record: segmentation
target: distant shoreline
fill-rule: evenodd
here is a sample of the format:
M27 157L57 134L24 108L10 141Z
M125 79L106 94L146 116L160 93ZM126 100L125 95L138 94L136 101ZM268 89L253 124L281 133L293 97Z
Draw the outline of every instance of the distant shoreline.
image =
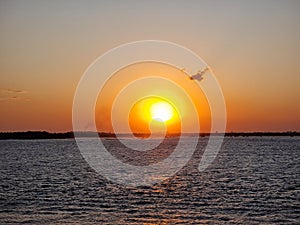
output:
M24 132L0 132L0 140L19 139L74 139L74 132L51 133L46 131L28 131ZM300 132L292 131L286 132L231 132L225 133L225 136L234 137L238 137L243 136L241 137L258 136L289 136L291 137L296 136L300 136ZM76 132L76 137L99 137L116 138L116 134L103 132L98 133L94 132ZM224 135L224 133L200 133L199 136L202 137L206 137L211 135L215 136ZM138 137L144 138L150 136L147 134L134 134ZM167 134L167 137L179 137L181 134ZM129 137L129 134L118 134L119 137ZM197 135L198 134L183 134L187 136L192 135Z

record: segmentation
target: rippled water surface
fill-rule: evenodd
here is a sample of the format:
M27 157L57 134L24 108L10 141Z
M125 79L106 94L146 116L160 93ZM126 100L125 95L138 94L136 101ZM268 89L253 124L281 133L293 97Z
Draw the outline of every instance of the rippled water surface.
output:
M171 178L151 187L128 187L110 182L92 170L82 157L74 140L16 140L0 141L0 224L28 223L41 224L187 224L299 224L300 212L300 137L229 137L224 140L222 148L213 164L205 171L200 173L197 169L207 138L200 138L198 147L189 163ZM115 139L107 139L105 144L113 147L118 145ZM168 149L168 143L164 143L162 151ZM173 147L173 140L170 140L169 148Z

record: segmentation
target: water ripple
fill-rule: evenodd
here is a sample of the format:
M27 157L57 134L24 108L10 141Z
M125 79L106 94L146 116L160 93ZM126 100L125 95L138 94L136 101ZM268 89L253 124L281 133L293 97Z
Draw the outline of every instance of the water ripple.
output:
M230 223L241 224L299 224L300 210L300 172L299 168L300 156L300 139L296 137L227 137L216 160L206 171L201 173L196 170L208 138L201 138L197 149L189 163L172 178L152 187L146 187L130 188L111 183L91 169L81 156L74 140L31 140L21 141L13 140L0 142L0 179L0 223L66 224L167 224L226 224ZM114 139L106 140L110 145L114 145Z

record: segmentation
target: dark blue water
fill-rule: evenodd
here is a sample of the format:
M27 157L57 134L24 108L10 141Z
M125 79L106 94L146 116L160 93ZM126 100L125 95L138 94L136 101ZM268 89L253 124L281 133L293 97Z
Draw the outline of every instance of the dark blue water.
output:
M216 161L204 172L198 172L197 167L207 139L202 138L194 155L188 164L170 179L151 187L127 187L112 183L92 170L84 160L79 151L74 140L18 140L0 141L0 224L28 223L43 224L193 224L299 224L300 212L300 137L227 137L224 142ZM113 146L115 140L106 140Z

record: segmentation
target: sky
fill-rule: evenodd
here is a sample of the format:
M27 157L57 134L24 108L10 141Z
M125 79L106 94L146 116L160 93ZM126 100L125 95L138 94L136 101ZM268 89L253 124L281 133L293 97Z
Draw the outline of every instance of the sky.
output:
M52 132L72 131L72 104L76 88L84 72L95 59L107 51L119 45L134 41L151 39L170 41L186 47L198 54L211 67L222 89L225 100L227 113L227 131L300 131L300 60L300 0L274 0L182 1L75 1L58 1L30 0L26 1L0 0L0 131L13 131L44 130ZM207 120L206 113L202 113L203 121ZM109 126L103 126L104 130L109 130Z

